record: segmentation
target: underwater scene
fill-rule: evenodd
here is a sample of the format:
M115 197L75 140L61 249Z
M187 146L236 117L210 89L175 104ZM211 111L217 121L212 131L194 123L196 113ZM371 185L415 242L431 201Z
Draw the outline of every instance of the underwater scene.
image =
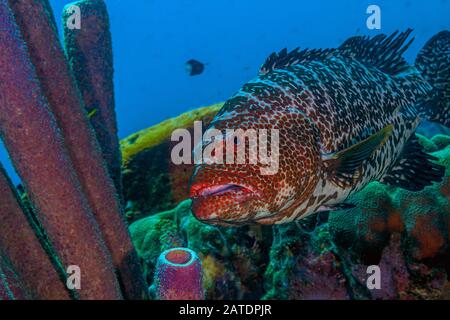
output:
M0 0L0 300L450 300L450 0L353 0L333 1L279 0ZM234 315L270 314L270 304L254 306ZM190 309L188 305L178 313L208 316L209 309Z

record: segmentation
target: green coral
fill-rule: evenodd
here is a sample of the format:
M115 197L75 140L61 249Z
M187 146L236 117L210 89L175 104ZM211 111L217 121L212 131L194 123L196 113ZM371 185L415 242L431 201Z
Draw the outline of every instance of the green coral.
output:
M189 209L189 202L183 202L174 209L141 219L130 225L130 233L135 247L140 258L151 261L155 261L161 252L167 249L174 247L183 246L184 242L182 238L179 234L178 221L180 215L184 215Z
M443 149L449 145L450 145L450 135L438 134L434 136L433 136L431 140L437 147L439 150Z
M187 112L177 117L166 120L158 124L135 133L124 139L120 143L122 154L122 160L125 164L133 158L137 154L146 149L149 149L160 144L169 139L174 130L178 129L191 127L194 121L200 120L208 116L213 115L218 112L223 105L223 103L219 103L210 106L204 107Z
M438 147L434 141L430 140L426 137L422 135L418 134L416 134L417 137L420 144L424 147L424 151L429 152L434 152L438 150Z

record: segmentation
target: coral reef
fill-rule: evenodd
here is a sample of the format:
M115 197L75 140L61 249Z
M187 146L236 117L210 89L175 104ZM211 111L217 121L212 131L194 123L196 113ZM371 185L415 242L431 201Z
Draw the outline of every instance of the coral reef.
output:
M225 228L206 225L195 219L190 210L191 201L187 200L182 202L174 209L144 218L137 221L130 226L130 231L139 256L141 257L147 280L150 286L153 280L157 258L162 251L176 247L186 247L196 252L202 261L203 267L203 284L206 299L256 299L262 296L264 289L261 278L267 265L267 258L272 238L271 228L267 227L255 226L248 226L240 228Z
M201 223L192 216L188 194L188 181L194 167L189 164L176 166L170 161L171 135L174 129L186 128L192 131L193 121L201 120L207 125L223 104L218 104L194 110L132 135L121 142L119 147L114 107L113 62L108 13L103 0L81 0L74 3L82 10L83 23L91 26L80 30L64 29L66 53L60 43L53 15L47 0L0 0L0 134L23 185L20 198L0 165L0 299L141 299L147 296L147 286L153 298L164 299L450 299L450 138L442 128L434 127L436 134L431 139L427 128L419 138L420 143L447 168L444 180L415 193L374 182L348 200L355 208L318 215L292 224L277 226L250 225L237 228L216 227ZM76 264L82 271L82 290L70 290L65 286L67 266ZM381 270L381 289L372 290L367 287L368 268L376 264ZM124 215L133 223L128 230ZM65 11L64 22L70 18L70 13Z
M159 124L138 132L126 138L121 141L123 168L124 197L127 204L127 218L132 221L150 214L167 210L172 208L181 201L188 197L188 182L193 170L193 165L173 165L170 159L170 151L173 143L170 138L172 133L175 129L192 128L194 121L202 120L206 126L223 104L216 104L211 106L198 109L185 113L175 118L167 120Z
M71 297L83 299L101 299L142 298L146 293L137 258L131 243L116 190L106 168L95 136L86 115L79 92L59 41L52 13L47 0L27 1L0 0L0 39L2 54L0 58L0 134L16 169L21 178L32 208L32 218L25 219L25 214L10 196L11 192L5 192L3 201L24 218L17 218L18 230L24 230L22 241L31 241L28 248L37 250L21 262L15 247L10 244L14 238L10 230L0 234L6 257L14 268L19 262L32 264L28 267L20 266L13 269L24 284L27 296L48 294L36 282L27 280L29 268L43 268L40 272L48 271L49 256L56 269L48 273L48 281L56 277L54 273L63 270L61 280L66 279L65 271L68 266L76 264L83 273L83 287ZM46 250L46 255L36 248L37 244L29 229L30 220L40 227L34 230ZM53 295L68 299L68 292L62 293L57 289L61 282L55 278L54 284L47 289L55 288ZM111 95L111 88L100 83L96 89ZM94 1L97 5L104 6L103 1ZM104 80L112 85L112 78ZM113 131L111 139L118 139Z
M186 248L171 248L161 253L157 261L155 274L154 289L156 298L162 300L201 300L205 297L202 285L202 267L200 259L194 251Z
M339 299L347 299L351 296L347 288L349 284L343 271L340 259L334 250L334 245L323 226L310 233L307 227L294 224L292 225L274 227L274 239L269 257L270 262L265 274L267 292L263 298L268 299Z
M386 186L375 181L348 201L358 205L354 209L330 212L325 220L322 216L313 216L295 223L277 226L245 226L237 228L216 227L204 224L195 219L190 210L190 200L182 201L175 209L152 215L134 222L129 229L146 273L147 282L152 283L159 254L167 249L182 246L195 251L203 262L203 283L206 299L436 299L449 297L450 279L450 239L449 235L450 209L450 136L436 135L431 139L421 136L419 140L447 169L444 180L417 193ZM367 289L368 269L370 265L379 265L381 272L381 289Z
M404 233L408 240L405 244L405 249L407 253L420 260L435 257L449 252L450 205L449 201L450 187L448 168L446 174L442 182L419 192L412 192L402 189L397 189L375 182L369 185L366 189L353 197L350 201L356 204L356 208L345 211L337 211L330 214L330 231L337 240L339 244L345 247L350 247L357 252L366 252L370 251L372 255L378 256L389 241L391 234L395 232ZM430 140L422 137L419 142L428 148L437 149L432 154L440 159L440 163L449 168L450 152L448 136L437 135Z
M434 154L447 169L446 176L443 181L416 193L390 187L374 182L350 199L357 207L350 210L331 212L327 223L315 229L314 233L306 233L302 238L302 229L295 226L283 226L275 227L274 234L279 234L274 240L270 258L271 264L266 273L266 278L272 280L267 298L289 298L302 299L311 297L305 290L307 282L312 288L313 297L375 299L423 299L443 297L448 288L450 271L449 248L449 233L450 211L449 197L450 173L450 147L443 142ZM382 273L382 290L368 290L365 284L367 276L366 270L369 265L378 265ZM422 137L422 143L428 145L436 145L434 141ZM445 137L435 137L435 141L449 141ZM337 277L327 278L337 272ZM288 293L286 297L286 288L291 288Z

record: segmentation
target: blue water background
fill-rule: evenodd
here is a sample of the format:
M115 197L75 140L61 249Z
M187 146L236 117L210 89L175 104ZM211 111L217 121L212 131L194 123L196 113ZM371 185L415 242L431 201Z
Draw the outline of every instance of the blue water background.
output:
M255 76L259 67L271 52L287 47L317 48L336 47L349 37L357 34L374 35L381 32L387 33L412 27L416 39L406 54L407 61L413 61L417 53L427 40L442 29L450 29L450 0L371 0L322 0L316 1L284 0L106 0L110 15L115 65L116 107L120 138L191 109L225 100L244 83ZM369 30L366 26L366 9L371 3L381 7L381 30ZM194 77L188 76L185 70L185 62L192 58L208 63L204 74ZM61 30L61 11L70 1L50 0ZM13 171L4 149L0 148L0 159L16 183L18 179Z

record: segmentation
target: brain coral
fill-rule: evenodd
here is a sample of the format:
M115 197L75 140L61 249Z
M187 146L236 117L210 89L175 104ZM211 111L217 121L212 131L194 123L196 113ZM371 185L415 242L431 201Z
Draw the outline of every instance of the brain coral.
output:
M431 153L438 158L440 163L446 166L446 174L442 182L426 188L419 192L411 192L403 189L390 187L377 182L370 183L372 184L348 200L357 205L354 209L343 211L337 211L330 214L330 231L335 237L336 242L346 246L350 246L362 252L368 250L374 253L381 253L382 248L387 245L391 233L396 232L405 233L408 240L406 244L408 253L416 259L432 258L439 254L448 254L449 249L450 207L449 199L450 195L450 142L448 136L438 135L431 140L424 138L420 139L421 143L429 148L432 144L439 150Z

